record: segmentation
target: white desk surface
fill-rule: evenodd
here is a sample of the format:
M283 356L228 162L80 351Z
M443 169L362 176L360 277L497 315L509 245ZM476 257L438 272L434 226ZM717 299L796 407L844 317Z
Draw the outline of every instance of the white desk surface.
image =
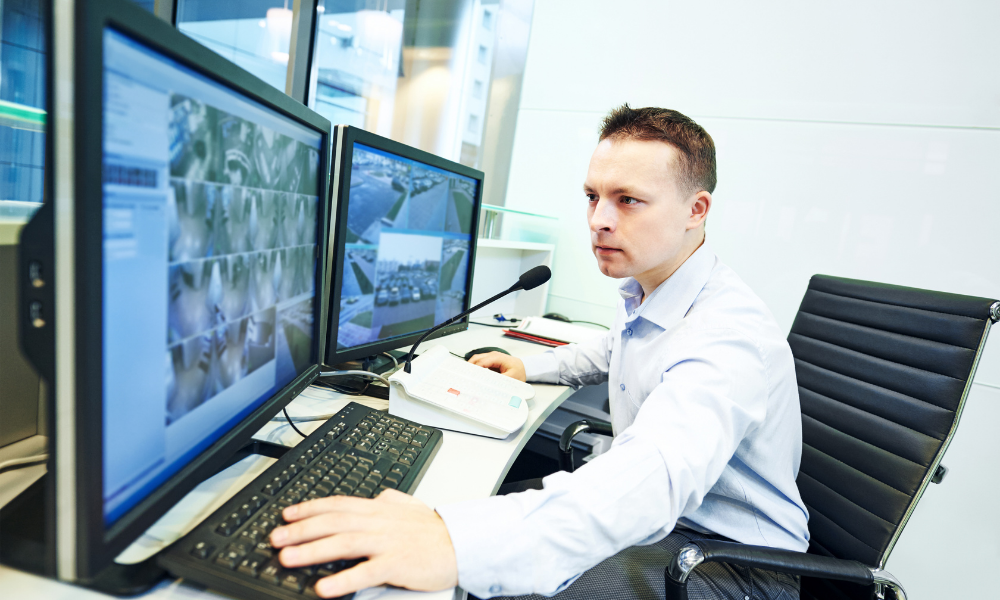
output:
M536 394L529 402L529 417L525 427L503 440L445 431L442 446L413 494L432 507L449 503L494 495L513 462L537 428L573 391L568 387L533 383ZM204 482L191 492L118 558L122 562L135 562L168 545L189 531L272 464L275 460L253 455ZM4 599L39 598L58 600L85 600L111 597L103 594L0 566L0 590ZM501 347L516 356L527 356L543 352L545 347L501 336L501 329L471 324L468 331L423 343L422 350L441 344L456 354L463 355L470 350L486 346ZM357 397L344 396L314 385L289 404L288 411L291 417L333 413ZM167 580L139 598L151 600L206 599L223 597L180 580ZM465 594L458 588L431 593L418 593L400 589L379 587L365 590L356 595L357 600L389 599L450 600ZM293 446L302 439L282 421L269 423L254 437ZM296 424L307 434L318 427L322 422Z

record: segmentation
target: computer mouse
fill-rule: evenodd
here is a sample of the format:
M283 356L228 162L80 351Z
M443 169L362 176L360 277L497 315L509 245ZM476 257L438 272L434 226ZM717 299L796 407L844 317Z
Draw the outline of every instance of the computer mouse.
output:
M570 323L573 321L571 319L561 314L552 312L552 313L543 314L543 318L555 320Z
M482 347L469 351L465 356L465 360L467 361L473 357L474 355L492 352L498 352L509 355L510 353L506 350L502 348L496 347Z

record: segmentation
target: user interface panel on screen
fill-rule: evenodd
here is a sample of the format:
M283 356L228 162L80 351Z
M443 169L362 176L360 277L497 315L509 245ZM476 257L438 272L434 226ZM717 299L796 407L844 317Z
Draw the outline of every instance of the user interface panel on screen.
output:
M465 307L469 255L478 181L355 142L349 182L346 235L342 256L343 264L337 344L340 350L426 330L460 313Z
M113 522L281 388L313 364L314 308L321 135L114 31L106 30L104 37L103 246L104 495L106 524Z

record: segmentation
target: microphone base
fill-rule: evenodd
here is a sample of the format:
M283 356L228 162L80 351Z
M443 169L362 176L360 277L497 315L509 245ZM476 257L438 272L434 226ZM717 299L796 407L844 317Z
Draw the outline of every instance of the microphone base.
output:
M336 365L329 365L334 370L364 370L380 375L393 370L394 364L392 360L383 354L379 354L340 363ZM400 365L404 364L407 351L392 350L387 353L395 357Z

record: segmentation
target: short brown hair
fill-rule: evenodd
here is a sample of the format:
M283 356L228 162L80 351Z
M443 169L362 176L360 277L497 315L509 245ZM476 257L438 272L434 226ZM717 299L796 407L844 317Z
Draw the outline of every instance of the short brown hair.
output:
M600 131L600 140L632 139L646 141L662 141L675 147L679 153L679 170L678 185L682 191L691 194L704 190L713 193L717 182L715 147L713 139L703 128L690 118L674 110L652 107L633 109L627 103L614 109L604 118Z

